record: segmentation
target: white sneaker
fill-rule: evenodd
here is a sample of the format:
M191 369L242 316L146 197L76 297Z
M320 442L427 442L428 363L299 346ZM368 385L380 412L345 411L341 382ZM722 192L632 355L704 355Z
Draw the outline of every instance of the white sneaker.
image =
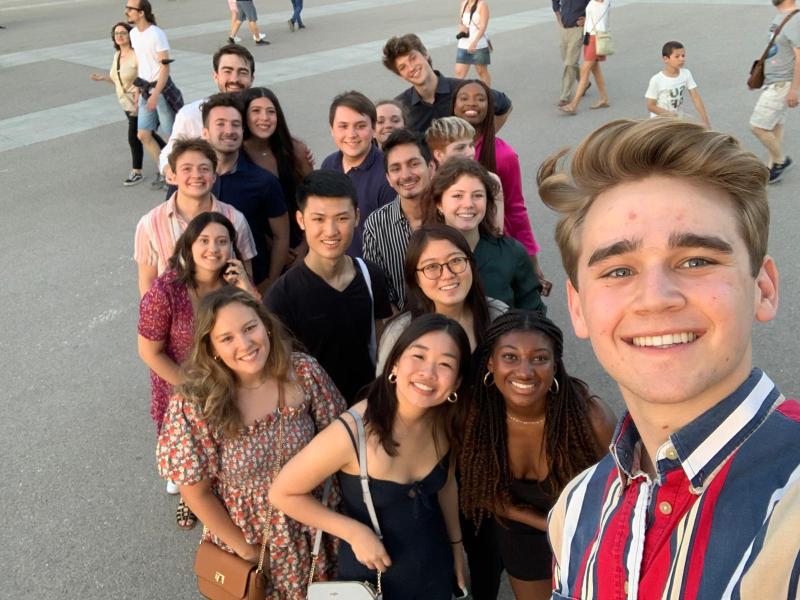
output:
M254 36L253 37L254 41L258 41L262 40L266 38L266 34L264 33L260 33L258 37Z
M171 495L176 495L180 492L179 488L175 483L171 481L167 481L166 488L167 493Z
M233 38L234 43L240 43L242 40L242 38L238 36L233 36L232 40Z

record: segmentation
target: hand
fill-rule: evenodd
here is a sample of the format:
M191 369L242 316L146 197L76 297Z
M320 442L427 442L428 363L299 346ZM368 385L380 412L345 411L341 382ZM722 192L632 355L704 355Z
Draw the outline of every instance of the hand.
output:
M257 564L259 560L261 551L261 544L248 544L236 553L243 559L253 564ZM263 567L264 571L268 571L269 565L269 556L267 552L265 554Z
M459 588L466 589L466 574L465 558L463 548L463 542L453 545L454 561L454 570Z
M315 167L315 159L313 153L310 148L306 145L305 152L305 157L312 169Z
M350 541L351 547L357 560L371 570L379 570L383 572L391 566L391 560L382 543L375 534L372 529L359 523L357 531Z
M103 81L105 80L105 76L101 74L95 73L91 73L90 78L94 81Z
M459 32L464 33L469 33L469 28L462 23L459 23Z
M576 25L580 27L581 27L584 25L585 21L585 17L579 17L576 22Z
M292 248L289 248L286 261L285 263L285 267L288 268L292 266L298 258L298 254L296 250Z
M223 273L223 279L228 283L248 292L252 293L253 289L246 271L242 262L237 259L229 259Z
M474 53L476 50L477 45L477 41L476 41L469 45L467 52L472 53Z
M156 94L152 93L148 99L146 104L147 108L149 111L153 111L157 109L158 97Z
M540 278L540 282L542 286L541 296L547 297L550 295L552 288L552 282L541 277Z
M798 92L794 89L790 89L786 98L788 108L794 108L798 106Z

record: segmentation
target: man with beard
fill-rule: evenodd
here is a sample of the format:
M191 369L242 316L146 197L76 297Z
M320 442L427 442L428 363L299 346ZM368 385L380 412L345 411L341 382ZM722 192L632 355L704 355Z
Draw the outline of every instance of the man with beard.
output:
M243 127L244 113L239 96L235 94L215 94L202 104L203 137L211 144L217 156L217 179L211 191L216 197L240 210L247 220L255 240L257 255L253 260L253 279L261 294L279 277L287 258L289 246L289 227L287 210L279 180L271 173L254 164L241 149L243 138Z
M213 70L212 77L218 88L220 93L239 93L251 87L253 82L255 65L253 55L244 47L237 44L229 44L220 48L213 56L212 60ZM160 155L160 171L166 175L169 168L167 160L176 139L183 138L194 138L202 136L203 126L201 106L208 98L204 97L184 106L176 115L170 139Z
M422 224L422 208L421 199L432 178L435 168L432 154L421 134L405 129L400 129L393 132L383 145L386 178L397 194L396 199L373 213L365 222L363 240L363 257L381 266L386 276L391 302L401 312L405 302L405 294L403 268L408 241L412 232Z

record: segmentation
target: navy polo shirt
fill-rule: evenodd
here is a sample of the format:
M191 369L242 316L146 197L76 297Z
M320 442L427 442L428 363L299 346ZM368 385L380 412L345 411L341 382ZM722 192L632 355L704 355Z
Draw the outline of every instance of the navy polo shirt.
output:
M269 253L266 238L272 235L268 220L288 213L280 182L276 176L252 162L244 152L240 152L234 170L218 176L212 190L213 194L220 200L233 206L243 213L251 229L258 254L252 261L254 281L258 284L269 276Z
M433 104L426 103L419 95L413 85L395 98L406 106L409 118L407 122L407 128L424 133L430 126L432 119L452 116L452 94L455 86L463 80L444 76L437 70L433 71L438 76L438 81ZM503 93L492 89L496 116L502 115L508 112L512 106L511 100Z
M359 166L352 168L346 173L353 183L357 192L360 217L352 242L347 250L347 254L354 257L362 257L362 246L363 228L367 219L372 212L390 202L396 197L396 193L386 178L383 153L374 143L365 159ZM325 158L321 166L322 170L334 170L344 173L342 151L338 151Z
M589 0L552 0L553 11L560 13L562 25L569 28L577 26L577 20L585 16L585 10Z

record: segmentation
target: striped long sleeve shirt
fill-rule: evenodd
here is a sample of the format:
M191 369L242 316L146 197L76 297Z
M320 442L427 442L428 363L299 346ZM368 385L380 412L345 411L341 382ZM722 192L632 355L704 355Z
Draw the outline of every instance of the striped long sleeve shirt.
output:
M745 382L731 395L674 434L659 449L656 456L656 477L652 479L639 468L642 446L636 427L628 414L621 419L613 438L610 455L569 483L549 516L549 535L555 558L553 599L707 600L734 599L771 600L798 598L800 571L800 402L785 399L767 375L755 368Z

